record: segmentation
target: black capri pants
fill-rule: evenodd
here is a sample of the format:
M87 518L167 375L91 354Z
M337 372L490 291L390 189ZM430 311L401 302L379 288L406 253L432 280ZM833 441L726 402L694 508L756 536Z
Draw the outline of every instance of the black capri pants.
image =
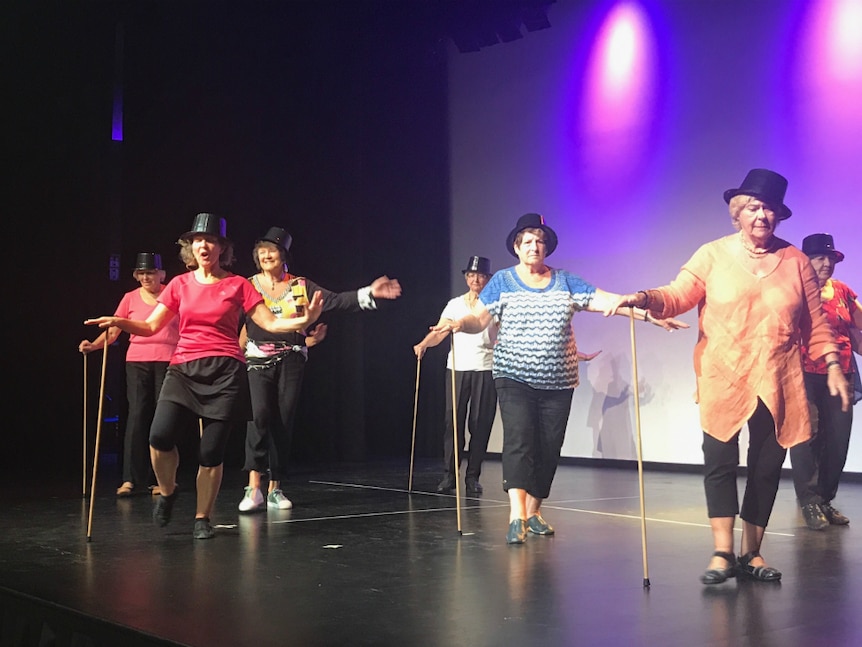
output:
M704 484L709 518L733 517L738 514L744 521L765 528L768 523L777 493L786 450L777 443L773 417L762 401L758 400L758 406L748 421L749 435L749 446L747 458L747 476L741 511L738 504L737 479L737 467L739 463L739 431L726 443L703 433L704 475Z

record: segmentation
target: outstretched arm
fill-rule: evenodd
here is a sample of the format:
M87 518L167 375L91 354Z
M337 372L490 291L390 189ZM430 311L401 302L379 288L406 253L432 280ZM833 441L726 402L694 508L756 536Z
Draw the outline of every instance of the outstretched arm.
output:
M85 340L81 341L78 348L79 352L86 354L94 351L103 349L106 345L110 345L118 338L122 331L117 327L110 327L101 334L92 342Z
M672 318L664 319L659 319L651 315L649 311L637 305L647 305L647 296L645 292L639 292L633 295L621 295L604 291L597 288L592 300L586 309L593 312L600 312L606 315L629 315L629 308L633 309L635 318L650 323L669 331L689 328L689 324ZM662 308L649 308L657 311Z
M439 330L434 330L435 327L443 327L454 323L455 322L451 319L441 317L438 323L429 332L422 341L413 346L417 359L422 359L427 348L437 346L447 338L450 333Z
M111 316L104 316L83 321L85 325L97 325L101 328L108 328L115 327L128 333L146 337L154 335L166 325L174 318L175 314L163 304L159 303L145 321L135 320Z
M300 332L304 330L318 319L322 311L323 301L320 291L314 293L304 311L302 316L291 318L277 318L262 301L258 302L248 313L252 320L259 326L268 332L275 333Z
M472 313L465 316L458 320L442 320L436 325L431 327L431 332L441 332L447 334L450 332L463 332L472 334L479 333L486 329L492 320L492 316L481 302L473 307Z

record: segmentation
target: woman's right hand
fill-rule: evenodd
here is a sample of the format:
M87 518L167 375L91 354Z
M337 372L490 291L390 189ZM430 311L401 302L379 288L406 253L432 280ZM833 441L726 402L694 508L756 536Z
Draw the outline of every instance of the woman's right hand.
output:
M118 318L113 316L104 316L85 320L84 323L86 325L96 325L100 328L108 328L115 325Z
M323 309L323 300L321 291L315 291L305 308L305 317L308 325L315 323L322 313Z
M634 294L617 295L608 302L603 310L604 316L611 316L617 314L618 310L624 307L637 307L638 302L641 300L639 292Z
M79 345L78 349L80 353L85 354L85 355L99 349L93 343L87 340L83 340Z

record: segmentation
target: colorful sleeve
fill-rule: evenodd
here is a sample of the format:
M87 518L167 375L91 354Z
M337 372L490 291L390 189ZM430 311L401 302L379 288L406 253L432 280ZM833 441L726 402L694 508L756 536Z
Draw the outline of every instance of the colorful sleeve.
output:
M574 302L580 310L587 307L591 301L597 288L577 275L565 271L565 283L568 290L571 295Z
M502 291L504 286L503 270L494 274L480 294L478 299L486 308L493 317L500 317Z
M706 247L702 246L683 267L675 279L668 285L657 289L662 293L664 301L664 310L660 313L661 318L674 317L689 311L702 301L706 293L706 280L713 262L711 255L706 251Z

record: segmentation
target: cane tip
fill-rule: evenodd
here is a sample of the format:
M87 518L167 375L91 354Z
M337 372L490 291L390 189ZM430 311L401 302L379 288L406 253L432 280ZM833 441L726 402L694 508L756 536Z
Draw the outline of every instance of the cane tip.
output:
M92 537L90 536L87 537L87 541L89 544L92 540Z
M645 589L649 589L651 585L650 582L649 578L644 578L643 582L643 586Z

